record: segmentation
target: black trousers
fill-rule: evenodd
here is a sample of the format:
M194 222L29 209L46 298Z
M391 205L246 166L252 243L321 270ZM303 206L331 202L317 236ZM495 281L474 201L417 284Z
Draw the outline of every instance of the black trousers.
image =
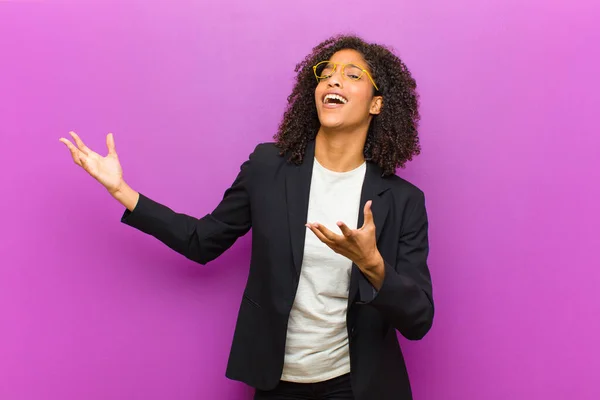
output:
M325 381L314 383L300 383L281 381L276 388L270 391L266 391L256 390L254 400L353 400L353 396L350 381L350 374L347 374Z

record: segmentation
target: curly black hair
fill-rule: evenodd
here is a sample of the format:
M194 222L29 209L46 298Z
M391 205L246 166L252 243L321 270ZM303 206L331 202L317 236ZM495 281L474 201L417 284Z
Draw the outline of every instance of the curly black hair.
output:
M381 166L383 175L393 175L398 167L404 168L407 161L411 160L414 155L421 154L417 128L420 117L418 109L418 95L416 91L416 83L403 61L386 46L368 43L356 35L336 35L315 46L309 55L294 68L297 73L295 86L288 98L287 107L274 139L281 155L288 154L290 163L302 164L307 143L315 138L320 126L315 102L314 93L318 83L313 73L312 66L321 61L330 59L336 52L345 49L350 49L360 52L367 63L380 90L373 89L375 94L383 97L383 106L379 115L374 115L369 128L364 149L364 158Z

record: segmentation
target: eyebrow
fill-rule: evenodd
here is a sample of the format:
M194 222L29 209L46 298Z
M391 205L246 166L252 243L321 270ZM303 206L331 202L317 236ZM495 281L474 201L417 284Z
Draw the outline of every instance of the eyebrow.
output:
M367 70L371 73L371 69L369 67L368 63L362 63L354 61L348 62L337 62L330 60L328 60L329 62L338 64L342 65L346 64L351 64L356 66Z

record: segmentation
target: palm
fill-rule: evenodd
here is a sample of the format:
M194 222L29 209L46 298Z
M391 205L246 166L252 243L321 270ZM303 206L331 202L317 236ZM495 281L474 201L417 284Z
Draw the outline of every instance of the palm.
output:
M108 152L107 156L103 157L86 146L76 133L70 132L77 146L73 145L69 140L63 138L59 139L69 148L74 162L78 165L110 191L116 191L122 182L122 169L115 149L114 140L111 133L107 137L107 142Z
M122 178L122 169L118 160L117 157L110 154L105 157L102 157L95 152L88 155L88 162L82 165L82 166L88 173L106 187L116 187Z

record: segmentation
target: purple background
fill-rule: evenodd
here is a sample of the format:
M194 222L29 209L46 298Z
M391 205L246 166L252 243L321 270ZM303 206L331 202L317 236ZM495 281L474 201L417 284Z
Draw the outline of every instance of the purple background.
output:
M600 4L595 0L567 1L475 0L297 2L241 1L0 2L0 159L2 220L0 234L0 398L4 400L57 399L250 399L252 390L223 376L248 266L249 236L243 238L218 260L202 268L119 221L123 209L92 179L74 165L59 138L73 128L90 146L105 155L105 133L113 131L127 181L136 189L178 211L202 216L214 207L257 142L272 140L293 83L294 67L317 42L337 32L353 32L396 48L416 77L422 99L422 155L400 173L426 191L430 219L431 263L437 312L433 329L421 343L402 341L417 400L599 399L600 356L599 231L600 134L597 130Z

